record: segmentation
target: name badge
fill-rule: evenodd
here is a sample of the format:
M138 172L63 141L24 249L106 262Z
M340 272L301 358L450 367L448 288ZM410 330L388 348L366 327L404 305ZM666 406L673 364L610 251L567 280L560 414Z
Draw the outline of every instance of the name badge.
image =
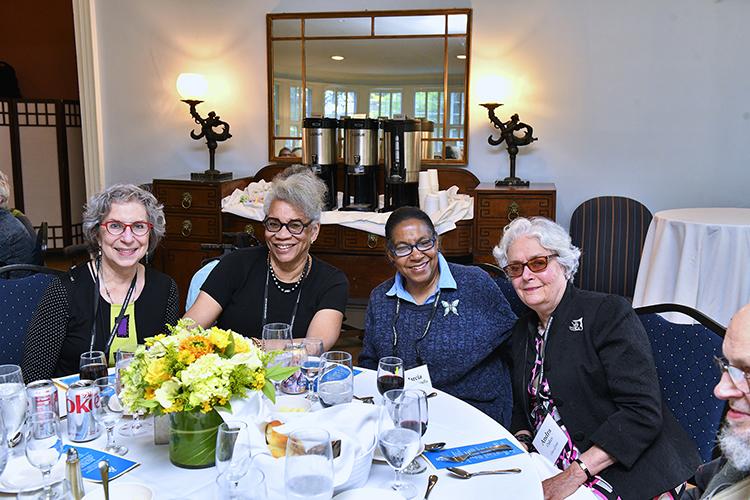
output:
M428 391L432 391L432 385L428 367L426 364L405 371L405 388L416 388Z
M565 433L555 421L551 414L548 414L537 431L532 443L538 452L554 464L560 455L567 441Z

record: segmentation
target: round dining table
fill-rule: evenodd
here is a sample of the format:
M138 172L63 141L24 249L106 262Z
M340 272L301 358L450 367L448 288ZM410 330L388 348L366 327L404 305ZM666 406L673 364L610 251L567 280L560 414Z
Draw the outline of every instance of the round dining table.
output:
M423 499L429 475L434 474L439 478L430 495L430 500L497 497L500 491L504 498L537 500L543 498L541 483L530 454L523 453L471 465L459 465L470 472L491 469L521 468L521 472L516 474L480 476L469 479L459 479L445 470L435 470L430 464L423 473L404 476L417 487L419 499ZM110 489L116 489L118 483L140 483L148 485L155 493L154 500L170 500L185 499L208 500L217 498L215 482L217 474L215 467L193 470L178 468L169 461L167 445L153 445L153 435L149 433L141 436L124 438L118 435L118 440L130 448L125 458L139 462L139 466L111 482ZM424 443L443 441L448 448L469 445L500 439L507 439L519 446L509 431L493 419L466 403L441 391L436 391L438 395L429 399L429 424L423 439ZM386 488L393 477L393 471L387 464L374 461L365 487ZM375 371L363 369L355 378L354 394L360 396L377 396ZM269 500L284 499L283 484L269 484ZM90 448L102 449L106 441L104 434L95 440L80 445ZM87 492L100 486L84 481Z

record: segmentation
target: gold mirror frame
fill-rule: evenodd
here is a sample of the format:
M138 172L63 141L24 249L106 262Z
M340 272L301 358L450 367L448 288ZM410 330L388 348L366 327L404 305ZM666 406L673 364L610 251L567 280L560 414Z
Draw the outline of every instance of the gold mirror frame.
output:
M442 44L442 103L438 112L442 119L442 133L440 137L434 136L432 140L444 158L447 145L461 143L462 156L457 159L434 158L421 160L423 165L436 165L459 166L468 164L469 100L468 96L471 50L472 9L458 8L452 9L361 11L267 14L267 70L268 92L268 152L270 161L295 163L300 161L299 157L281 157L276 153L281 141L298 141L301 145L301 135L276 135L276 113L275 106L279 103L275 87L274 42L287 43L299 43L300 61L299 73L300 89L309 90L307 83L306 50L310 42L337 40L396 40L404 45L410 41L424 43L430 39L439 40ZM449 87L449 55L449 41L465 38L465 53L462 97L463 104L462 117L463 122L459 137L448 137L451 91ZM441 34L436 32L413 34L394 33L376 34L376 24L380 18L383 27L392 18L415 17L420 16L440 16L444 18L444 28ZM334 23L345 23L352 22L354 31L348 34L338 35L328 33L318 34ZM457 34L449 24L457 18L449 16L466 16L465 32ZM304 98L300 98L303 118L310 115L307 109L308 93L303 91ZM369 20L369 33L365 34L356 31L362 20ZM286 33L274 34L274 21L278 27L283 27ZM313 27L318 33L306 34L306 26ZM414 113L403 113L412 118Z

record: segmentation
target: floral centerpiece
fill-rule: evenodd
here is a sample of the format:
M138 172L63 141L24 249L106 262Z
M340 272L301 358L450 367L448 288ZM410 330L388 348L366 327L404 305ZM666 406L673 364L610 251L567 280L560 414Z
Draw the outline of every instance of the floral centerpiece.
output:
M205 330L187 318L170 328L170 335L161 334L147 339L145 345L137 348L132 363L120 373L122 388L121 397L123 405L128 411L159 415L168 414L170 418L170 460L176 465L190 469L214 466L217 429L222 420L215 408L225 408L231 411L230 399L251 397L261 392L274 402L275 391L272 381L281 381L295 372L297 367L269 366L279 352L266 353L242 335L215 327Z

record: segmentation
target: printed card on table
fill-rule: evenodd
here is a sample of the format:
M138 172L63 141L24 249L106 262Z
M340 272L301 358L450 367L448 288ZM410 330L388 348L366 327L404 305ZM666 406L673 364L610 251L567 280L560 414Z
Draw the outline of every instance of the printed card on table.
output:
M139 463L114 455L98 450L77 446L65 445L63 448L63 454L65 454L69 448L74 447L77 451L79 456L82 476L85 480L101 483L101 476L98 467L100 460L107 460L109 464L109 479L110 481L124 474L140 465Z
M459 467L516 455L524 452L514 445L507 438L481 443L452 448L443 449L438 451L430 452L424 452L424 455L436 469L445 469L448 467ZM445 457L457 456L471 451L484 449L496 445L508 445L510 449L485 453L480 453L472 456L461 462L456 462L438 458Z

